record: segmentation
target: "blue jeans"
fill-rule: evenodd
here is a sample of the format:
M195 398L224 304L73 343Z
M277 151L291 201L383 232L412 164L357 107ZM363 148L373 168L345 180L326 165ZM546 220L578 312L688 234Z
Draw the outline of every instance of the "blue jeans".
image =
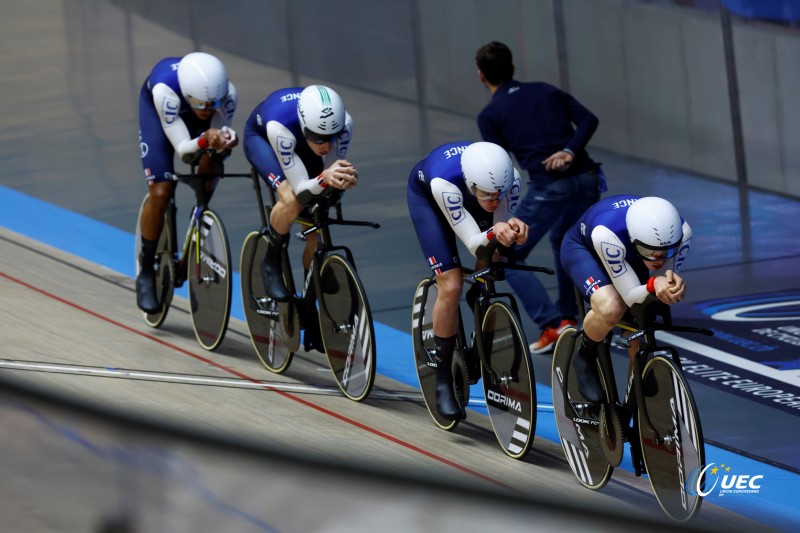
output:
M558 288L558 302L554 305L545 288L533 272L506 270L506 280L518 297L523 307L534 322L542 329L557 319L576 317L578 312L572 283L560 263L560 246L566 232L590 206L599 200L604 179L602 169L557 180L547 185L535 186L530 181L526 194L517 207L515 216L530 226L526 244L516 246L516 260L522 263L545 234L549 232L550 242L554 257Z

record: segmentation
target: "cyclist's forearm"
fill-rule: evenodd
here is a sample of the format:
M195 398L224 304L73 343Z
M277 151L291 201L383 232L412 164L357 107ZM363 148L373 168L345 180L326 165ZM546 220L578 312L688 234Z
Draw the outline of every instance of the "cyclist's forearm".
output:
M306 179L299 183L295 188L293 183L292 185L299 202L301 196L310 200L312 196L316 196L322 193L326 189L324 188L321 176L320 177L314 178ZM301 200L300 204L305 204Z

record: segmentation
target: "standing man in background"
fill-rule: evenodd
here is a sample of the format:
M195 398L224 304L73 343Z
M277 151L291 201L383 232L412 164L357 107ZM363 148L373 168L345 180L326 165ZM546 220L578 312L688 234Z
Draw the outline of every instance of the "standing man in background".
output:
M504 43L490 42L479 49L476 55L479 79L492 95L490 101L478 116L478 124L483 140L497 144L513 154L521 167L528 172L530 180L526 192L514 214L529 226L528 241L516 248L516 260L522 262L545 234L549 232L558 283L558 303L554 305L542 284L532 272L510 270L506 274L507 280L520 299L529 315L542 331L539 339L530 346L531 353L544 353L552 350L559 335L567 326L576 324L577 307L573 286L560 263L560 246L565 233L586 210L599 199L605 188L605 179L599 164L591 160L585 148L599 124L597 117L570 95L552 85L542 82L523 83L513 79L514 69L511 51Z

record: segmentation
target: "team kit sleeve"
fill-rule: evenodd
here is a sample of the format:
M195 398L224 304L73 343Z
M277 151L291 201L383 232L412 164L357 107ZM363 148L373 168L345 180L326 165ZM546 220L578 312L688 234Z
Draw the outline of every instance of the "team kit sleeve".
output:
M482 232L472 215L463 206L463 195L457 186L441 178L433 178L430 182L431 192L435 201L447 219L456 235L464 244L474 257L479 247L487 244L493 236L493 229Z
M641 283L636 273L626 259L626 248L616 234L607 227L599 225L594 228L591 233L591 238L595 251L613 283L614 288L619 292L628 307L634 304L643 302L648 295L647 286Z
M180 98L170 87L162 83L157 83L152 90L154 104L161 122L162 127L167 137L175 150L176 154L181 158L187 155L193 154L198 151L199 147L198 143L199 137L194 139L190 135L185 123L179 115L180 105Z
M305 191L309 192L314 195L319 195L324 189L321 176L310 179L304 164L296 152L297 140L292 132L282 124L274 120L269 120L265 127L267 135L267 139L275 153L285 176L296 196Z

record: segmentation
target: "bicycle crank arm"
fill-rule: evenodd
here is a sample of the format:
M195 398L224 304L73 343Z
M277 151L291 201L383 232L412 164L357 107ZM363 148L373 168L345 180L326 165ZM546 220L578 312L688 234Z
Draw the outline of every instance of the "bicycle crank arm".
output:
M599 427L600 421L592 418L584 417L579 414L577 416L571 417L572 422L576 423L580 425L588 426Z
M280 315L279 311L264 309L257 309L256 312L259 315L267 317L267 318L276 320L279 319Z
M264 316L271 319L277 320L280 316L280 312L273 304L272 300L268 298L255 298L257 307L256 312L259 315Z

